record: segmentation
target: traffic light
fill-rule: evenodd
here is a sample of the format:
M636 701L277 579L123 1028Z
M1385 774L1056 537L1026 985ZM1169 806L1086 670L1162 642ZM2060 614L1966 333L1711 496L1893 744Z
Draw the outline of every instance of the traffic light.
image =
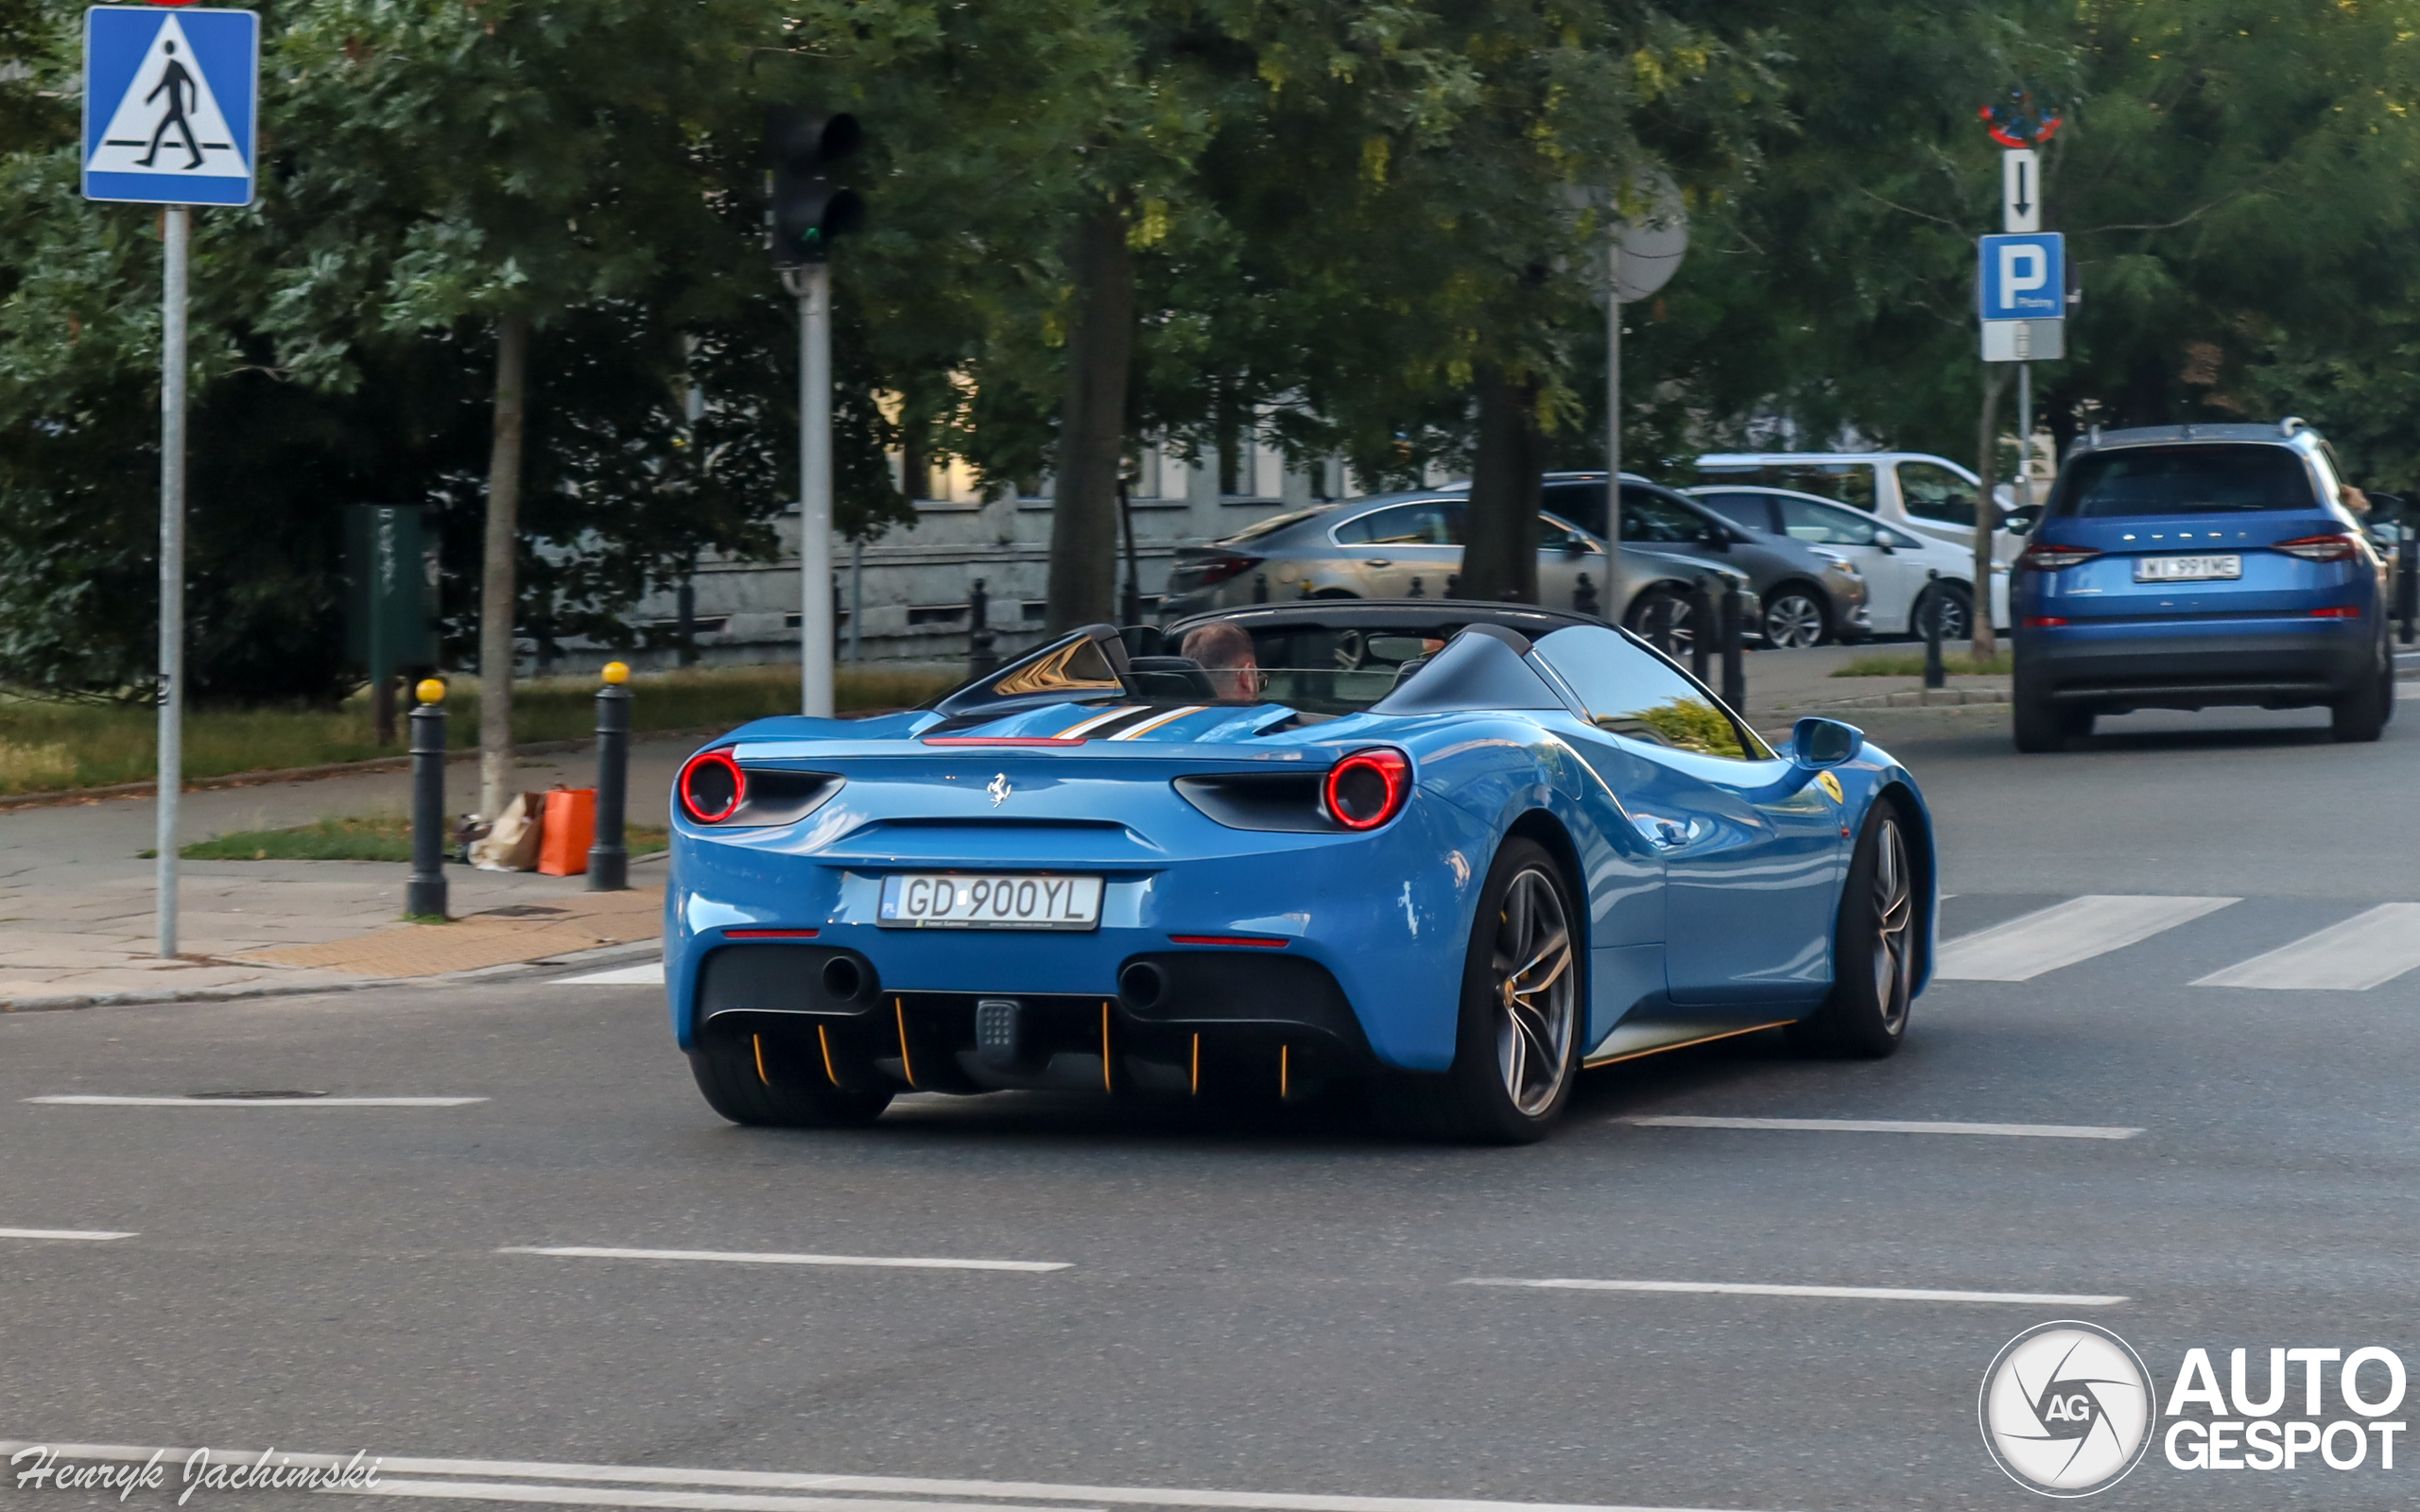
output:
M789 267L826 261L831 241L858 228L864 217L864 201L856 192L836 186L830 176L833 163L859 149L863 136L855 116L777 106L769 109L766 140L770 184L767 219L769 244L775 266Z

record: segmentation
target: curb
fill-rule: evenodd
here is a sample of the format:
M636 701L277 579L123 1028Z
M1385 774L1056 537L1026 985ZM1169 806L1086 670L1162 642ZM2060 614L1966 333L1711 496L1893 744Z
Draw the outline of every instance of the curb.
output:
M2011 701L2010 690L2002 688L1944 688L1895 691L1801 706L1806 708L1853 709L2006 704Z
M304 985L266 983L213 988L94 994L0 1003L0 1016L116 1006L161 1005L181 1003L210 1003L348 993L379 988L429 988L536 974L576 967L641 959L661 954L661 941L638 941L533 960L416 978L362 978L351 981Z

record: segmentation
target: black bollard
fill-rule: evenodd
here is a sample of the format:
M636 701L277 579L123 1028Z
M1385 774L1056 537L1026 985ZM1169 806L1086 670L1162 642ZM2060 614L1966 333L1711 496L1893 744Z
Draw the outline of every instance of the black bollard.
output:
M969 678L980 677L994 670L997 664L994 636L989 622L988 595L985 579L976 578L969 593Z
M1943 660L1943 606L1937 570L1927 570L1928 588L1922 600L1924 619L1924 659L1923 686L1927 690L1945 687L1945 674Z
M2397 570L2394 576L2396 608L2400 622L2399 638L2402 644L2412 645L2420 628L2420 534L2414 534L2414 522L2406 521L2396 547Z
M1687 597L1691 629L1689 650L1690 672L1702 683L1708 681L1711 675L1718 639L1716 599L1705 577L1699 576Z
M1583 572L1578 575L1573 596L1573 609L1576 613L1597 618L1603 618L1599 592L1589 574ZM1415 578L1413 582L1416 597L1419 579Z
M629 859L625 834L629 737L631 730L631 695L625 685L631 672L626 664L616 662L606 664L601 673L605 684L596 694L597 774L593 839L587 861L587 889L593 891L626 890Z
M1735 712L1744 710L1746 688L1743 649L1745 627L1744 604L1736 579L1727 579L1720 598L1721 670L1722 698Z
M442 702L446 690L441 680L428 678L416 686L419 704L408 715L412 782L411 842L412 868L407 883L405 914L414 917L446 918L448 883L442 872L446 836L444 775L446 756L446 715Z

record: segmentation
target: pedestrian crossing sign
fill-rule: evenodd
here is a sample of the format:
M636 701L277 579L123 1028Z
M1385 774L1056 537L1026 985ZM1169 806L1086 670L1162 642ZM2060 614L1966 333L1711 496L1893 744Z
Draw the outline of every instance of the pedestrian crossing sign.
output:
M239 9L109 6L86 10L83 189L88 199L189 205L246 205L254 195L259 30L257 13Z

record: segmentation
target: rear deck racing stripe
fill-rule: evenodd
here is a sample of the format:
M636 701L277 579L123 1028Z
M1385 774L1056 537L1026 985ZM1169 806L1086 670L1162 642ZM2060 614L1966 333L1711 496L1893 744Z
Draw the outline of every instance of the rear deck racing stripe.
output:
M740 1512L762 1506L780 1512L821 1512L841 1506L856 1512L1040 1512L1006 1501L1052 1503L1048 1512L1081 1512L1063 1503L1234 1509L1245 1512L1709 1512L1705 1509L1534 1503L1457 1498L1424 1498L1095 1486L855 1474L733 1470L547 1462L364 1455L357 1462L375 1465L380 1481L373 1493L443 1495L442 1487L476 1487L518 1480L514 1491L553 1492L560 1503L575 1482L596 1486L718 1486L739 1490L858 1493L905 1498L985 1497L990 1504L823 1499L735 1499L707 1504ZM60 1459L143 1464L153 1457L181 1469L197 1449L56 1443L42 1447ZM276 1463L336 1469L356 1462L354 1456L272 1452ZM261 1451L212 1450L213 1463L240 1464L260 1460ZM0 1459L38 1446L28 1441L0 1441ZM632 1500L590 1504L689 1506L690 1503ZM453 1481L397 1481L397 1476L460 1477ZM545 1496L515 1496L511 1500L545 1501Z
M1119 706L1090 717L1057 732L1053 739L1082 739L1099 728L1120 719L1145 711L1148 706Z
M1467 1278L1460 1283L1475 1286L1660 1293L1679 1293L1856 1299L2037 1305L2108 1306L2129 1300L2125 1296L1970 1291L1910 1288L1564 1279Z
M1181 707L1150 719L1137 723L1108 737L1111 741L1130 741L1187 716L1202 712L1211 706L1194 705Z
M1814 1119L1656 1115L1623 1118L1616 1122L1641 1126L1735 1129L1970 1135L2098 1140L2126 1140L2145 1132L2137 1127L1844 1119Z
M229 1108L301 1107L319 1108L340 1107L420 1108L465 1106L488 1101L485 1096L276 1096L267 1097L149 1096L95 1094L53 1094L24 1099L26 1103L88 1106Z
M1032 1272L1049 1272L1071 1268L1072 1263L934 1258L871 1257L801 1253L746 1252L590 1246L505 1246L495 1253L573 1258L704 1262L766 1264Z

